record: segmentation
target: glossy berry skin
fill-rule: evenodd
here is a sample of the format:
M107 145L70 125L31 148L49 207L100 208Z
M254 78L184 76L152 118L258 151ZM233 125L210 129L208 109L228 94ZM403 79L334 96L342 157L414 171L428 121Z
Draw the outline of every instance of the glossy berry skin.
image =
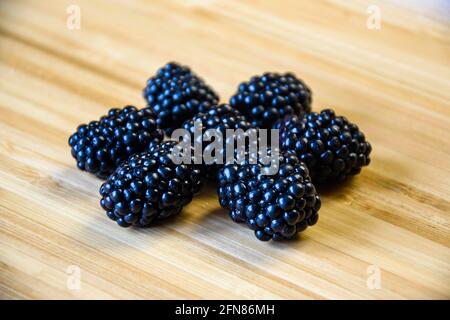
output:
M263 175L264 170L267 166L259 162L255 164L248 164L248 160L241 165L235 164L226 165L219 171L218 178L219 183L218 192L220 205L227 209L232 220L239 223L244 223L255 232L255 236L261 241L289 239L295 237L298 233L315 224L318 220L318 212L321 206L321 201L310 179L306 166L294 155L282 152L279 156L279 171L273 175Z
M206 112L209 108L218 103L219 98L213 89L187 67L174 62L172 62L159 69L156 75L148 79L146 86L143 91L143 95L147 102L149 107L156 113L158 126L162 128L168 136L174 129L179 128L183 122L197 114L202 112Z
M214 130L221 134L223 138L222 146L224 146L227 138L226 133L227 129L241 129L245 132L252 126L238 110L231 108L228 104L215 105L205 113L201 113L188 120L181 127L191 133L191 143L195 143L194 137L195 123L200 123L202 127L202 135L198 137L197 143L202 143L202 150L208 150L208 145L212 152L212 142L208 141L203 141L202 136L210 137L208 130ZM206 177L211 180L216 180L218 171L222 165L214 163L204 165ZM220 156L225 162L223 147L220 150Z
M352 123L345 117L336 115L334 111L329 108L318 113L313 112L308 114L303 118L293 117L287 118L278 122L274 127L280 129L280 148L286 151L293 152L308 166L312 180L316 183L337 182L343 181L349 176L358 174L362 167L369 165L372 147L356 124Z
M250 122L253 127L271 129L276 121L290 115L294 115L301 116L311 110L312 93L308 86L301 80L291 73L280 74L276 73L266 73L260 76L254 76L248 82L244 82L239 85L238 90L230 99L230 105L234 108L238 109Z
M117 222L118 226L127 227L131 226L142 227L150 226L154 221L166 218L177 214L182 210L183 206L189 203L194 195L200 190L202 183L202 174L201 169L194 165L178 164L173 163L170 157L173 147L178 143L171 141L167 141L160 143L151 143L149 151L138 154L132 156L117 169L100 188L101 199L100 203L109 218Z
M131 155L141 152L147 149L149 144L154 141L162 141L163 137L163 131L157 127L154 113L148 108L139 110L133 106L128 106L122 109L114 108L109 110L108 114L100 118L99 121L93 121L88 124L83 124L78 127L76 132L71 135L68 142L71 147L71 154L76 159L78 168L94 174L103 179L107 178L116 168L116 167Z

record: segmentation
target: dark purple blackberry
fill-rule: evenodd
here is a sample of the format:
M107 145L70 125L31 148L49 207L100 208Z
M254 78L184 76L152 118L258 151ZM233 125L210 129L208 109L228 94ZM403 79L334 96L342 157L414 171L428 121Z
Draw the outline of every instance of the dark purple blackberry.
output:
M260 161L256 164L249 164L248 158L242 165L234 164L226 165L219 171L218 178L219 182L218 193L221 206L229 210L230 217L236 222L245 222L250 229L254 230L257 238L262 241L286 239L292 238L298 233L315 224L318 219L318 211L321 206L321 201L309 177L307 168L294 154L283 153L277 156L279 163L279 168L276 174L270 175L264 175L269 165L264 164Z
M148 106L157 114L157 124L164 130L167 135L171 134L173 130L180 127L184 121L201 112L205 112L212 106L218 104L219 98L213 89L187 67L172 62L167 64L162 68L158 70L157 74L149 79L143 93L144 98L148 101Z
M308 86L301 80L291 73L280 74L276 73L266 73L261 76L254 76L248 82L244 82L239 85L238 90L230 99L230 105L238 110L249 120L253 127L270 129L277 120L289 115L294 115L301 116L311 110L312 93Z
M202 143L202 150L208 151L208 147L212 151L213 142L203 141L202 136L210 137L208 130L215 130L222 135L223 139L221 146L225 146L227 140L226 131L228 129L242 129L245 133L251 126L250 124L240 112L226 104L223 104L214 106L205 113L201 113L188 120L181 127L191 133L191 140L194 145L195 142L194 137L195 123L201 123L202 129L202 135L198 137L197 143ZM224 165L222 164L214 163L205 165L205 173L207 178L216 181L218 169ZM224 155L224 150L222 147L218 156L225 162ZM214 154L213 152L209 152L207 154ZM216 138L212 138L213 141Z
M101 199L100 203L109 218L117 222L120 226L125 227L132 225L138 227L147 227L154 221L178 214L184 206L192 200L193 195L200 190L202 182L202 172L198 166L189 164L176 164L171 160L172 149L178 143L173 141L167 141L160 143L151 143L148 151L132 156L120 166L116 170L100 188Z
M367 166L370 162L370 155L372 148L369 142L366 141L365 136L359 129L357 125L348 121L346 117L336 116L334 111L329 108L318 113L309 113L304 118L292 117L279 121L273 128L280 128L280 148L283 150L293 152L308 166L312 180L316 183L320 183L334 181L340 182L346 179L350 175L358 174L363 166Z
M146 150L150 142L155 141L161 141L163 138L163 131L157 128L154 113L148 108L139 110L132 106L128 106L122 109L114 108L110 110L106 116L101 117L99 121L93 121L88 124L83 124L78 127L76 132L70 136L69 141L72 156L76 159L78 168L92 173L103 179L107 177L115 170L117 166L131 155Z

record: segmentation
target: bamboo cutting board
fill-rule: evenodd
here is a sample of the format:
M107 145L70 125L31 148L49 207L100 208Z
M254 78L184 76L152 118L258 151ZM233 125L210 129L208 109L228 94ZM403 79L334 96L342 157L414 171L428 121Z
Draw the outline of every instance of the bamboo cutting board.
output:
M272 1L188 0L170 1L116 0L24 1L0 2L0 298L216 298L373 299L450 298L450 139L450 10L446 1L355 1ZM339 187L320 190L323 202L318 225L307 229L297 241L264 243L258 241L250 230L232 222L218 204L214 185L209 183L177 219L146 230L121 229L106 217L98 204L100 180L76 169L66 141L78 124L98 118L110 108L132 104L144 107L141 91L147 79L159 67L172 60L189 65L218 91L225 103L240 82L265 71L293 71L313 88L313 109L332 107L360 126L373 146L372 164L358 176Z

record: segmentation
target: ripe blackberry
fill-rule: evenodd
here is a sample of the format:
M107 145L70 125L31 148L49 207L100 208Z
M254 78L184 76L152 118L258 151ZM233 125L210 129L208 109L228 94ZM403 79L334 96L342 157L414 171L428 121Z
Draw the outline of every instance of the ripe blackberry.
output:
M250 122L254 127L270 129L277 120L289 115L294 115L301 116L311 110L312 93L308 86L301 80L291 73L280 74L276 73L266 73L261 76L254 76L248 82L244 82L239 85L238 90L230 99L230 104L233 108L237 108Z
M187 67L173 62L167 64L162 68L158 70L157 74L149 79L143 93L144 98L148 101L148 105L157 115L157 124L164 130L167 135L171 134L173 130L181 126L183 122L198 113L207 111L212 106L218 103L219 98L213 89Z
M340 116L336 116L334 111L329 108L318 113L313 112L308 114L303 118L293 117L287 118L278 122L273 128L280 128L280 149L293 152L308 166L313 182L318 183L333 181L341 182L351 175L358 174L363 166L367 166L370 162L370 155L372 148L369 142L366 141L365 136L359 129L357 125L348 121L346 117Z
M105 178L109 176L121 162L125 160L131 155L146 150L150 142L155 141L161 141L163 138L163 131L157 128L154 113L148 108L139 110L133 106L127 106L122 109L115 108L110 109L107 115L103 116L97 121L93 121L88 124L83 124L78 127L76 132L70 136L68 141L71 148L71 154L76 159L78 168L92 173L101 178Z
M100 188L101 199L100 203L109 218L117 222L120 226L125 227L132 225L138 227L145 227L150 225L153 221L162 219L179 213L184 205L188 204L192 199L193 195L199 191L202 183L201 179L202 171L194 165L176 164L172 161L171 155L173 147L178 143L173 141L166 141L161 143L151 143L148 151L132 156L117 169Z
M282 153L278 156L279 168L277 173L273 175L263 175L269 166L260 161L256 164L249 164L248 158L242 165L234 164L226 165L219 171L218 178L219 182L218 193L221 206L229 210L230 216L234 222L245 222L250 229L254 230L257 238L263 241L293 238L297 233L316 223L318 219L318 211L321 205L321 201L309 177L307 168L294 154Z
M222 135L223 139L222 144L222 148L220 148L219 153L216 157L220 157L225 163L223 146L224 147L227 140L226 131L228 129L242 129L244 132L251 127L250 123L241 114L238 110L232 108L226 104L223 104L214 106L204 113L200 113L189 120L185 121L182 127L190 133L192 143L202 143L202 150L212 151L213 145L213 141L209 142L203 142L202 136L211 138L211 135L208 135L207 131L211 129L216 131ZM216 180L218 170L224 164L211 164L205 165L205 172L207 179ZM198 141L194 140L195 123L201 123L202 129L202 135L198 137ZM209 155L212 152L208 152Z

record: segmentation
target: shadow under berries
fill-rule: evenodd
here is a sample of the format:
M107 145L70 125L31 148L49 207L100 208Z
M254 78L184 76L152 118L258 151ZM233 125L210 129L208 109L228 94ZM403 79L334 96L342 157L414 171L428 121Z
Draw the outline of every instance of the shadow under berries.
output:
M322 198L325 198L337 195L344 193L355 186L355 180L357 180L357 177L350 177L345 180L345 181L338 183L339 182L320 183L318 184L313 181L315 185L317 191Z

